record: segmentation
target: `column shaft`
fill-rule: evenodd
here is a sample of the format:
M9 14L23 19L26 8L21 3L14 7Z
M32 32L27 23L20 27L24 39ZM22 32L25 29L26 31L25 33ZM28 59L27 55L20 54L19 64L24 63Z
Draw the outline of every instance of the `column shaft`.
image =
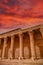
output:
M5 51L7 40L6 36L4 39L3 51L2 54L2 59L4 59L5 53Z
M36 55L35 57L35 52L34 41L33 32L31 32L33 31L29 32L30 40L31 52L32 59L35 59Z
M20 55L19 59L22 59L23 57L23 51L22 53L23 45L23 41L22 34L19 34L20 44Z
M12 59L13 59L13 52L14 40L14 36L11 36L11 43L9 51L9 58Z

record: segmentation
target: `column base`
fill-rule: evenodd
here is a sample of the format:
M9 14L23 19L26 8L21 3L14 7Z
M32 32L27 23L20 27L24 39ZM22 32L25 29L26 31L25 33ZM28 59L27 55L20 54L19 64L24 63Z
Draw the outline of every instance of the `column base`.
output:
M0 59L1 61L1 56Z
M9 60L13 59L13 57L7 59L9 59Z
M37 57L37 59L41 59L41 57Z
M24 57L19 57L19 60L22 60L23 58Z
M32 60L36 60L36 57L31 57Z
M1 59L5 59L3 56Z

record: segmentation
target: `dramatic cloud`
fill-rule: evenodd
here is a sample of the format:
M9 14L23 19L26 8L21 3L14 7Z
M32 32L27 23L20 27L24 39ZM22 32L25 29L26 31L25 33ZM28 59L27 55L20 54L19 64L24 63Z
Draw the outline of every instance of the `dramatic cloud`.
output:
M0 14L10 15L14 15L22 17L42 17L43 15L43 0L34 0L36 1L32 0L1 0L0 3Z
M24 27L24 25L27 26L31 24L33 25L33 24L37 24L38 23L39 24L39 23L43 23L43 0L0 0L0 29L13 29L13 28ZM32 24L32 23L34 23ZM40 22L41 21L41 22Z

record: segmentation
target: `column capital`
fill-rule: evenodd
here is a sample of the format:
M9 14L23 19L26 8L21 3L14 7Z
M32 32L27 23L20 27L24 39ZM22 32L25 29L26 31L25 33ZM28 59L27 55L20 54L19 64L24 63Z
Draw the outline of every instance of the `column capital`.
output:
M4 36L4 38L7 38L7 36Z
M16 36L12 35L11 34L11 38L14 38Z
M18 36L22 38L23 36L23 34L22 33L17 34L20 35Z
M7 37L4 37L4 43L7 39Z
M34 33L31 29L31 31L29 31L29 34L33 34Z

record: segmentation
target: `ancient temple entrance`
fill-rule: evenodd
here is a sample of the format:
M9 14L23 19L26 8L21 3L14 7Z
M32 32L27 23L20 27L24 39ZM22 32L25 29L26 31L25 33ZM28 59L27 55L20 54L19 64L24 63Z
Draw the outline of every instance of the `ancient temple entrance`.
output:
M36 57L37 58L43 58L43 39L41 34L40 29L38 29L34 31L34 35L35 45Z
M27 32L23 34L23 55L24 59L29 59L31 56L30 49L30 45L29 34Z
M14 45L13 54L13 58L18 59L19 57L19 36L17 35L15 35L14 40Z

